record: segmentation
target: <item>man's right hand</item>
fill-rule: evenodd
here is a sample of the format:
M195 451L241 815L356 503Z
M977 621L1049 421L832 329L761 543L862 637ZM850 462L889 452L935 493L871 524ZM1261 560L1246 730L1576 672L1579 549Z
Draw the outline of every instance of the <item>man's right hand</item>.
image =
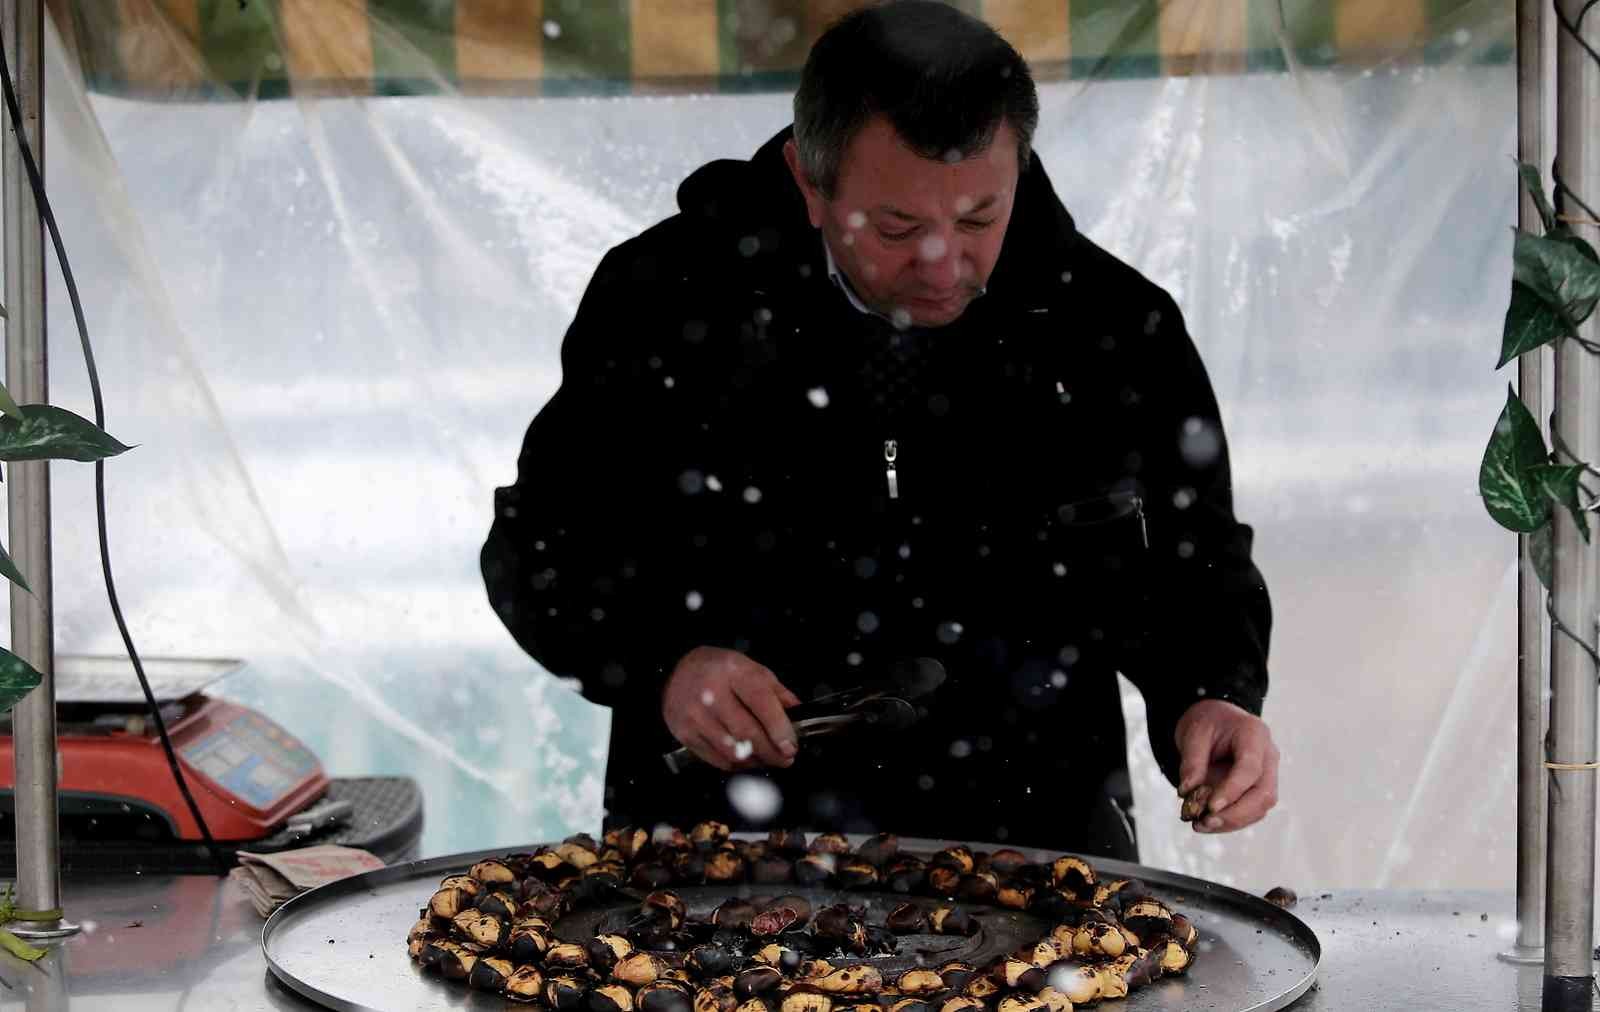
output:
M789 767L797 751L796 735L784 709L800 704L800 699L782 684L770 670L741 653L721 648L699 647L686 654L677 664L662 695L662 716L671 734L695 755L723 772L755 766Z

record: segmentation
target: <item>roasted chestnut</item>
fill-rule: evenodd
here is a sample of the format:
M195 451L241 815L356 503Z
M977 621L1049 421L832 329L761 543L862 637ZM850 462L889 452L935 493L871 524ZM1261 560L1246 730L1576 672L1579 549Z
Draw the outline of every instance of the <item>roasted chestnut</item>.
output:
M842 834L834 832L819 834L810 843L808 849L813 854L831 854L837 856L849 855L851 848L848 841Z
M975 967L962 961L950 961L940 966L937 971L943 981L946 988L956 991L964 990L968 984L979 973Z
M514 926L509 937L511 959L520 965L542 962L545 952L551 947L548 933L535 928Z
M1182 802L1180 810L1180 819L1185 822L1193 822L1198 821L1206 815L1207 809L1213 790L1211 786L1206 784L1200 784L1190 790L1188 794L1182 796Z
M779 907L785 907L795 912L795 921L789 930L796 930L809 923L812 915L812 905L805 897L791 894L774 898L765 905L764 909L771 909Z
M734 981L734 993L742 1001L759 994L763 994L775 990L783 980L783 975L777 968L758 964L736 974Z
M533 914L554 922L569 913L572 907L572 900L566 892L553 890L552 891L535 896L523 903L521 910L524 914Z
M734 930L747 931L758 911L754 904L746 900L738 898L727 899L712 912L711 921L716 927Z
M509 927L507 922L497 917L474 910L464 910L452 920L452 929L462 940L474 943L490 949L498 948L508 937Z
M947 986L939 973L931 969L915 968L903 972L894 982L894 987L905 995L925 995L944 990Z
M545 984L542 996L545 1003L551 1009L566 1012L583 1006L589 988L578 977L562 975L547 978Z
M425 948L421 961L424 967L432 969L448 979L464 979L469 976L479 957L476 952L457 942L446 940L432 942Z
M997 877L991 872L976 872L960 877L955 895L964 901L982 904L991 904L995 901L998 891Z
M883 879L891 891L902 894L913 894L921 891L926 881L926 867L919 860L902 857L891 863Z
M559 943L550 947L544 956L544 963L547 969L566 970L585 968L589 966L588 952L585 946L572 943Z
M547 882L554 883L577 874L576 870L555 851L546 849L536 852L527 861L528 873Z
M746 861L736 850L720 849L708 854L705 864L705 874L708 882L724 883L741 881L745 878Z
M432 917L446 921L452 921L460 913L471 908L474 901L473 894L469 894L467 890L458 886L440 886L429 900L428 909Z
M478 911L495 916L507 921L513 920L518 914L520 906L519 901L510 893L503 891L484 892L479 896L475 905Z
M729 839L730 833L729 827L723 823L712 821L705 821L692 826L688 838L692 845L702 850L711 850L718 847Z
M696 991L693 1003L693 1012L734 1012L739 1002L730 984L707 984Z
M997 1012L1047 1012L1048 1006L1042 1001L1032 994L1014 994L1002 998L999 1003Z
M823 992L833 995L854 995L875 994L882 990L883 984L881 974L874 966L856 965L838 969L829 974L814 981L814 985Z
M979 925L966 911L958 907L946 906L942 905L934 909L929 916L929 924L935 934L971 936L977 932Z
M1278 886L1269 890L1264 897L1267 901L1284 909L1291 909L1297 904L1298 898L1293 890L1283 886Z
M597 848L584 846L570 842L566 842L557 846L554 851L560 858L580 872L598 861Z
M633 945L626 937L614 934L593 936L585 945L591 967L602 973L609 972L618 961L633 953Z
M893 1001L889 1008L889 1012L937 1012L937 1006L922 997L906 996Z
M1092 966L1064 961L1053 966L1047 973L1048 986L1054 988L1074 1004L1089 1004L1100 999L1102 992L1100 976Z
M880 833L865 841L856 851L856 857L882 868L899 854L899 838L893 833Z
M945 1000L939 1008L939 1012L985 1012L987 1006L983 1000L963 994L953 996Z
M495 992L501 992L515 968L511 962L502 958L479 958L468 977L468 986L474 989Z
M606 984L590 990L586 998L586 1006L590 1012L634 1012L633 994L627 987L619 984Z
M925 883L929 892L937 896L954 898L960 890L963 877L963 873L953 865L939 864L928 867L925 877Z
M826 959L814 958L803 962L795 975L802 980L823 977L834 971L835 967Z
M1046 972L1030 963L1013 957L1005 957L992 973L996 983L1007 988L1035 992L1046 985Z
M758 963L776 968L782 973L791 975L797 973L804 961L803 955L797 950L773 943L765 945L754 954L753 959Z
M668 968L664 961L653 954L644 952L635 952L618 960L611 971L611 976L618 981L636 988L651 983L664 975Z
M898 941L894 933L883 927L875 925L865 925L866 949L869 955L884 955L893 954L898 951Z
M1159 935L1174 935L1171 911L1158 900L1148 896L1137 898L1125 904L1121 921L1141 939L1152 939Z
M831 878L837 863L836 855L821 853L811 853L795 862L793 870L795 880L805 886L817 886L825 883Z
M927 925L926 915L917 904L908 902L899 904L887 915L885 923L888 928L897 934L914 934L923 932Z
M606 846L618 848L627 860L632 861L638 858L650 842L650 834L642 828L632 827L626 827L606 832L603 841Z
M1169 976L1183 974L1193 962L1193 954L1175 939L1167 938L1158 941L1150 950L1158 956L1163 974Z
M491 859L479 862L471 867L468 874L472 878L490 887L505 885L515 885L517 877L510 867L501 861Z
M933 855L932 864L953 867L961 874L969 874L975 870L975 858L971 850L963 845L957 845L940 851Z
M691 970L702 977L715 977L723 975L731 971L734 964L733 956L727 949L715 944L702 944L692 949L686 958L686 963Z
M692 988L680 981L663 978L639 988L634 997L635 1007L642 1012L692 1012L694 994Z
M1083 899L1092 897L1097 875L1090 865L1081 858L1073 855L1064 855L1054 861L1052 867L1053 884Z
M985 1000L1000 992L1001 987L991 976L981 974L972 978L964 989L964 993L973 997Z
M841 944L846 951L856 955L864 955L868 953L869 945L866 925L861 921L852 919L846 930L845 936Z
M1015 953L1016 958L1023 960L1038 968L1045 969L1064 957L1070 955L1070 952L1063 952L1052 940L1045 938Z
M1035 891L1031 886L1022 885L1014 883L1006 883L999 887L996 897L996 901L998 905L1009 909L1026 910L1031 907Z
M794 874L794 863L787 858L777 855L768 855L750 863L750 879L757 884L778 884L790 881Z
M503 994L510 999L527 1002L539 1000L544 987L544 976L537 966L523 965L516 968L508 977L503 986Z
M806 991L793 990L783 996L780 1005L780 1012L832 1012L834 1002L828 995Z
M827 940L841 942L847 938L851 924L855 918L850 908L839 904L821 908L814 916L814 931L820 937Z
M1173 913L1171 920L1171 927L1172 937L1192 952L1199 942L1199 934L1198 930L1189 919L1181 914Z
M835 880L840 887L847 889L871 889L879 883L879 870L874 864L858 859L845 859L835 871Z
M1045 1005L1049 1012L1073 1012L1073 1005L1061 991L1047 985L1039 991L1034 997Z
M804 833L798 830L775 829L770 831L766 842L770 852L796 854L806 851L807 841Z
M1001 849L990 854L987 861L989 869L1002 876L1009 876L1028 863L1026 856L1016 849Z
M782 933L790 929L798 919L798 913L789 907L781 906L769 906L752 918L749 929L751 934L759 938L768 938Z
M697 851L691 850L676 851L671 863L672 872L676 881L687 884L695 884L703 882L706 876L706 864L704 856Z

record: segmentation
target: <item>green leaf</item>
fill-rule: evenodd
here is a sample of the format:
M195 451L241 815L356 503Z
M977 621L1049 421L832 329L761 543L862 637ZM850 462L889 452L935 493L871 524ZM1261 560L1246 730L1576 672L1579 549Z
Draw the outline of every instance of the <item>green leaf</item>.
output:
M59 459L91 462L120 454L130 449L89 421L65 409L50 405L29 404L21 407L22 420L0 415L0 461Z
M31 588L27 582L25 577L6 552L3 546L0 546L0 575L16 584L32 594Z
M1528 163L1519 162L1518 167L1522 184L1527 189L1535 204L1543 224L1544 231L1548 233L1554 230L1557 224L1554 212L1545 194L1540 170L1535 166Z
M1567 508L1585 541L1590 540L1587 519L1579 493L1580 489L1579 482L1586 469L1583 465L1542 464L1529 469L1529 474L1538 484L1542 492L1552 502Z
M1553 539L1553 525L1547 523L1529 535L1528 546L1528 557L1541 584L1547 591L1551 590L1552 580L1554 548Z
M1531 533L1547 522L1550 512L1550 503L1540 486L1530 475L1531 469L1545 464L1548 455L1537 423L1508 384L1507 402L1497 422L1480 467L1479 490L1489 515L1504 528L1519 533Z
M0 383L0 412L21 422L24 417L19 407L4 385Z
M1514 280L1526 286L1561 313L1572 331L1590 315L1600 297L1600 265L1591 260L1573 241L1577 237L1547 238L1516 230L1513 254Z
M1495 368L1499 369L1523 354L1552 342L1568 332L1568 324L1558 311L1524 284L1513 281L1512 293L1505 319L1500 357Z
M7 650L0 648L0 713L7 712L19 701L40 684L43 676L24 660Z

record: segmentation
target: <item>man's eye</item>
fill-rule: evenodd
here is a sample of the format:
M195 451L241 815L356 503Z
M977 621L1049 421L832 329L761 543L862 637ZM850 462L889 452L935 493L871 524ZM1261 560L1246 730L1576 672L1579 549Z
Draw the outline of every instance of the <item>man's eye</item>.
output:
M912 236L916 230L914 228L896 232L885 230L880 228L879 233L880 237L887 241L898 241L906 239Z
M961 225L971 231L981 231L995 224L995 219L985 220L969 220L961 221Z

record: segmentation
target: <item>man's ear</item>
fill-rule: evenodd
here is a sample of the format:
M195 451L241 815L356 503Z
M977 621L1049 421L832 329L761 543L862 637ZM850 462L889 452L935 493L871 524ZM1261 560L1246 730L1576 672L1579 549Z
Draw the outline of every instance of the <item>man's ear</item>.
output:
M806 202L810 224L816 228L820 228L823 222L826 202L819 190L813 185L803 167L795 141L791 139L785 143L783 151L785 159L795 182Z

